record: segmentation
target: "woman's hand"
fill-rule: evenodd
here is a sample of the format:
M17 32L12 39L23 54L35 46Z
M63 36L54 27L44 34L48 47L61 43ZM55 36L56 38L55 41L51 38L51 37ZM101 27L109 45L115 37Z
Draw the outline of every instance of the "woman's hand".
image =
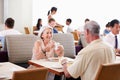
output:
M54 47L54 41L49 41L51 42L47 44L45 48L45 51L48 52Z
M57 49L56 51L55 49L55 53L56 53L58 57L60 57L64 56L64 49L62 45L59 45Z

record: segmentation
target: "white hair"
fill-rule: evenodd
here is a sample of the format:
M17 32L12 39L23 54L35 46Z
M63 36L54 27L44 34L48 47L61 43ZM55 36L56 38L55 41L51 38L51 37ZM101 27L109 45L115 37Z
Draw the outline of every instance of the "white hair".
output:
M84 29L87 30L88 29L91 33L91 34L95 36L99 36L100 31L100 27L98 23L94 21L90 21L84 25Z
M52 30L52 28L48 26L42 26L40 29L39 34L38 32L38 37L40 37L41 39L42 34L45 30L49 28L50 29Z

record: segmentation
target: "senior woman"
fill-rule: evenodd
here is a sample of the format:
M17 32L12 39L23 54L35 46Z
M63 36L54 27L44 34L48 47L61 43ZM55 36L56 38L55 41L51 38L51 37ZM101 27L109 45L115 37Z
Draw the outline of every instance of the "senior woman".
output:
M33 50L33 54L32 59L37 60L47 58L54 57L55 53L58 57L60 57L64 56L64 50L63 46L59 44L60 45L55 45L58 43L53 40L52 39L53 35L52 34L52 28L48 27L49 26L45 26L41 28L39 34L37 35L41 38L35 42L34 45Z
M64 56L64 49L62 45L58 44L58 42L56 42L51 38L53 37L52 28L47 26L43 26L43 28L42 26L38 35L38 36L41 38L34 43L33 51L32 60L46 59L49 58L54 57L55 54L57 56L60 57ZM49 72L48 75L47 80L53 80L55 75L56 74L53 74ZM34 66L30 66L29 68L36 68Z

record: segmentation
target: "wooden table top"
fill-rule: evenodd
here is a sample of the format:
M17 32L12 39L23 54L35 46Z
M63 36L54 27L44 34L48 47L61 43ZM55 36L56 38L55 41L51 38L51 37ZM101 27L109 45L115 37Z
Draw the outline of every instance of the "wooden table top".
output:
M63 67L60 63L59 60L51 60L45 59L42 59L38 60L29 60L29 64L32 65L36 66L37 67L44 67L48 68L48 71L58 75L64 75ZM71 60L72 61L74 59L69 59L69 62Z
M13 72L15 71L26 70L25 68L21 67L10 62L3 62L1 63L0 64L0 78L4 78L10 80L8 79L12 79Z

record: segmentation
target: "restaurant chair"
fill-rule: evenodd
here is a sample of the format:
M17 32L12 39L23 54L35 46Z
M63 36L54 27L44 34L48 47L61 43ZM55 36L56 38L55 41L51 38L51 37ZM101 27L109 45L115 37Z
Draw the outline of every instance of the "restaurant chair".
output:
M75 42L76 41L80 40L79 39L78 35L76 31L72 32L71 33L73 34Z
M120 80L120 63L114 63L112 64L105 64L101 65L96 76L95 80Z
M80 38L79 41L83 47L83 48L87 46L88 44L85 38L84 34L80 34ZM79 44L79 43L78 42L78 44Z
M83 46L81 45L77 45L75 47L76 55L81 51L79 50L83 49Z
M31 35L25 34L23 35L7 35L6 38L7 48L9 61L13 63L17 64L23 67L24 67L28 66L25 64L29 61L27 60L30 60L32 56L32 51L34 44L35 41L39 39L37 36L30 34Z
M78 35L76 31L72 32L71 33L73 34L74 40L75 45L78 45L78 41L79 39Z
M63 45L64 49L64 56L67 57L74 58L76 54L75 49L74 38L72 34L68 33L63 34L59 33L57 34L53 34L53 41L54 39L57 43L58 42Z
M35 26L33 26L33 32L37 30L37 27Z
M33 32L34 35L38 35L39 34L34 32L35 31L37 31L37 27L35 26L33 26Z
M30 31L28 27L24 27L25 33L26 34L30 34Z
M8 55L7 51L0 51L0 62L8 62Z
M14 71L13 73L12 80L46 80L48 71L46 68L37 68L35 69L31 69L19 71Z
M63 34L63 27L61 26L55 26L55 28L56 28L58 32L62 32Z

